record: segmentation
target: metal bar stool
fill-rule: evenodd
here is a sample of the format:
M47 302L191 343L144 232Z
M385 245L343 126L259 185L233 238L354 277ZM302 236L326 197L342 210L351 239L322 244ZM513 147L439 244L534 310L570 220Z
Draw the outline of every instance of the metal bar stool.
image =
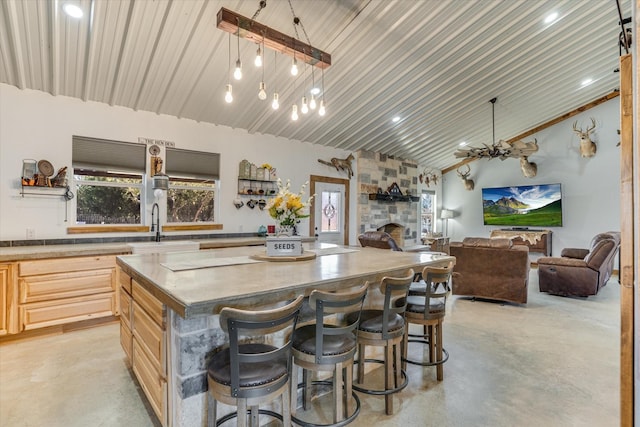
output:
M260 311L249 311L232 308L222 308L220 315L220 326L229 336L229 344L213 355L208 363L208 404L207 423L209 427L217 426L237 416L237 425L243 427L247 425L247 413L250 417L249 426L259 426L259 413L280 419L285 427L291 426L290 409L291 341L289 332L294 330L304 297L300 296L292 302L280 308ZM271 402L280 395L282 399L282 414L259 408L260 404ZM217 401L230 405L237 406L237 411L217 419ZM259 336L258 342L248 342ZM281 340L282 344L274 344Z
M293 358L292 387L292 419L294 423L304 426L344 426L356 418L360 409L359 399L352 390L353 365L356 348L356 338L353 331L358 327L362 307L368 287L368 282L358 289L346 292L332 293L315 290L309 296L309 307L315 310L315 323L299 327L294 331L292 349ZM333 384L333 424L318 424L296 417L297 389L303 387L303 409L307 409L310 401L311 385ZM310 381L310 372L330 371L334 375L331 380ZM297 385L297 365L302 368L304 381ZM331 318L324 317L332 314L339 315ZM348 319L345 313L354 313Z
M384 297L383 307L379 309L366 309L362 311L361 318L357 333L358 349L358 356L357 360L358 368L357 382L352 386L356 390L368 394L385 396L385 411L387 415L393 415L393 394L397 393L406 387L408 381L405 370L401 370L401 344L404 336L405 324L403 316L405 308L399 301L406 301L408 291L414 277L414 270L410 269L405 277L384 277L381 282L380 289ZM372 389L364 386L364 370L366 362L383 363L385 371L385 389ZM365 354L366 346L384 347L385 351L384 360L366 359Z
M422 279L412 284L409 291L406 304L405 319L408 324L405 330L403 356L403 369L406 369L406 362L423 366L437 366L437 381L443 381L443 363L447 361L449 356L442 343L443 339L442 327L446 309L446 300L450 293L450 283L453 267L453 261L446 267L425 267L421 275ZM408 342L420 343L428 345L429 353L429 362L408 359ZM409 324L423 325L423 335L409 334Z

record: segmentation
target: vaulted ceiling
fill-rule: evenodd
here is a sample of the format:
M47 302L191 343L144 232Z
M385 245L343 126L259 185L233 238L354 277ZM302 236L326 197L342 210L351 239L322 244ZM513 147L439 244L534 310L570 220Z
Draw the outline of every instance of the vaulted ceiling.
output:
M269 100L260 101L257 96L262 70L252 65L257 45L240 39L240 53L244 75L241 81L232 80L234 100L230 105L223 100L230 67L238 55L237 39L216 27L216 14L222 6L250 18L258 9L260 1L204 0L74 0L85 12L83 19L72 19L62 11L63 0L1 0L0 5L0 82L13 86L179 117L350 150L366 149L407 158L432 167L445 168L458 162L453 153L463 141L475 146L493 142L491 100L495 96L495 139L507 139L611 92L618 87L619 17L614 0L269 0L255 20L279 31L295 37L291 6L303 24L297 26L300 39L306 42L305 30L311 45L331 54L333 63L324 73L326 115L307 114L295 122L290 119L292 105L322 79L321 70L307 65L295 79L288 72L292 58L266 50L264 73ZM269 101L274 90L279 91L281 108L272 111ZM630 16L631 0L620 0L624 17ZM551 24L543 21L553 11L559 15Z

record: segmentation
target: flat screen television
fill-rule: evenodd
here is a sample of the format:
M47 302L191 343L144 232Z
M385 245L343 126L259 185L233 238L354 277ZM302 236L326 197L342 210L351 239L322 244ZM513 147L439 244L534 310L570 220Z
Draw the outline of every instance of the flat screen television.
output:
M509 226L515 228L538 227L557 227L562 226L562 196L560 184L546 184L542 185L527 185L506 187L482 188L483 218L485 225Z

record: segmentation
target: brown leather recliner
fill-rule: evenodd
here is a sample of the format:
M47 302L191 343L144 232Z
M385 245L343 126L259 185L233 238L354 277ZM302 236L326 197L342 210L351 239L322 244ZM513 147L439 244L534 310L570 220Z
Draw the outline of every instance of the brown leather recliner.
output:
M358 236L358 239L362 247L373 247L383 249L390 249L394 251L402 251L390 234L382 231L366 231Z
M612 274L614 261L620 245L620 232L606 232L596 235L591 241L589 249L567 248L563 249L560 257L543 257L538 259L539 291L564 296L583 296L596 295L601 288L605 286Z

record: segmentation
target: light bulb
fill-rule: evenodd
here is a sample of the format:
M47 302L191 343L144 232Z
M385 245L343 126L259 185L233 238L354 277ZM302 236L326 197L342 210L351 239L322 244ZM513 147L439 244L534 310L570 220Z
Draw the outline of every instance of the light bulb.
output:
M226 87L225 100L227 103L231 103L233 101L232 90L232 86L231 84L227 84Z
M277 110L279 107L279 96L277 92L273 94L273 100L271 105L273 110Z
M265 88L265 83L263 82L261 82L259 88L258 98L261 100L266 100L267 96L267 94Z
M306 96L303 96L302 98L301 111L303 114L307 114L309 110Z
M324 100L321 100L320 103L320 105L318 113L320 116L324 116L326 113L324 104Z
M293 76L297 76L298 72L297 60L294 56L291 68L291 75Z
M239 58L236 62L236 66L233 74L235 79L237 80L241 80L242 78L242 65L240 60Z
M161 198L163 195L164 191L162 189L158 188L156 189L154 189L154 196L156 200Z
M296 104L294 104L292 108L292 110L291 119L295 121L298 120L298 109Z
M262 48L258 47L254 63L256 67L261 67L262 65L262 54L261 49Z
M311 99L309 103L309 107L311 110L315 110L317 105L316 100L314 94L312 94Z

